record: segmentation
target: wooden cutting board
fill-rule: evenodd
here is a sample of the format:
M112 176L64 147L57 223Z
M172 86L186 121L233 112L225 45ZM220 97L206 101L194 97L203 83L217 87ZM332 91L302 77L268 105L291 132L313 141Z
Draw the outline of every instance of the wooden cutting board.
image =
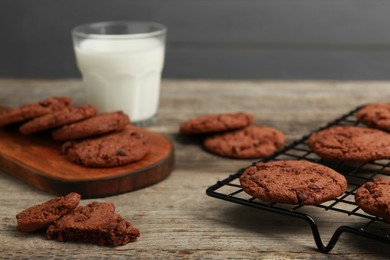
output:
M80 193L83 199L109 196L131 191L142 188L160 181L167 177L174 168L174 150L171 141L165 137L151 132L144 129L139 129L145 134L149 136L152 144L151 152L141 161L118 167L104 168L89 168L77 165L71 162L67 161L60 151L62 143L53 141L48 133L25 136L19 133L16 127L5 127L0 129L0 169L5 172L16 177L32 186L56 195L62 195L72 192Z

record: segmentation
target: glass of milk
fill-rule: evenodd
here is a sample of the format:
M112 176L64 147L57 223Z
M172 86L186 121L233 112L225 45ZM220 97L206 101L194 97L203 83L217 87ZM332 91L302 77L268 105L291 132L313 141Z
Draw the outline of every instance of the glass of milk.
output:
M132 123L141 126L146 126L153 122L158 109L161 77L164 60L166 33L167 29L163 25L152 22L110 21L79 25L72 30L73 43L78 67L81 73L86 92L86 101L90 104L96 105L100 112L110 112L121 110L128 114Z

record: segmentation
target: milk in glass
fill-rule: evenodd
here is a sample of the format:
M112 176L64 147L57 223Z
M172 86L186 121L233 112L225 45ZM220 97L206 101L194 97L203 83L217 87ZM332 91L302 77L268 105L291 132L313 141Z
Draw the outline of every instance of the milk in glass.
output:
M113 39L87 39L82 41L79 45L75 46L75 51L78 65L82 75L86 90L86 94L88 103L96 105L100 112L110 112L118 110L122 110L129 115L132 122L142 121L151 118L156 114L159 102L160 82L164 59L164 42L156 38L125 39L125 37L116 37Z

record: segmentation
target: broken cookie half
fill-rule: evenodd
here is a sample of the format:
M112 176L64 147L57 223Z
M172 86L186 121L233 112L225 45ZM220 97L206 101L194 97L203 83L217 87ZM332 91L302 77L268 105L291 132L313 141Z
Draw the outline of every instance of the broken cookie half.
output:
M65 196L55 198L38 205L36 205L24 210L16 215L17 223L17 230L20 232L32 232L47 228L46 232L48 239L53 239L64 242L71 241L93 243L98 245L119 246L135 241L140 235L140 231L115 212L115 205L112 203L107 203L93 202L85 206L79 206L80 198L79 194L72 192Z

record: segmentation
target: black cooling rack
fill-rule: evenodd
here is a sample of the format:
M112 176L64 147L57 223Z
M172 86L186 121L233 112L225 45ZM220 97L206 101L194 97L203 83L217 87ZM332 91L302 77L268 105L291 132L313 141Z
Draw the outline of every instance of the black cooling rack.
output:
M366 163L361 163L339 162L322 159L312 152L308 145L307 140L311 133L307 135L287 146L270 157L261 160L261 162L276 160L306 160L322 164L334 169L345 176L348 182L348 187L347 191L336 199L320 204L312 206L296 205L290 205L265 202L252 197L244 192L241 187L238 179L245 169L241 169L234 174L210 187L206 191L207 195L224 200L280 214L305 220L310 225L314 240L319 251L326 253L332 250L342 233L347 232L368 238L388 243L390 243L390 224L385 222L380 218L365 213L357 206L354 200L355 191L363 184L368 181L376 178L390 176L390 160L383 160ZM347 217L359 218L349 225L346 218L346 224L337 227L326 245L323 242L317 224L316 219L307 213L311 209L308 207L317 207L322 209L326 212L334 211L338 214L343 214ZM333 126L340 125L360 125L355 118L355 112L361 107L359 107L331 122L316 131Z

